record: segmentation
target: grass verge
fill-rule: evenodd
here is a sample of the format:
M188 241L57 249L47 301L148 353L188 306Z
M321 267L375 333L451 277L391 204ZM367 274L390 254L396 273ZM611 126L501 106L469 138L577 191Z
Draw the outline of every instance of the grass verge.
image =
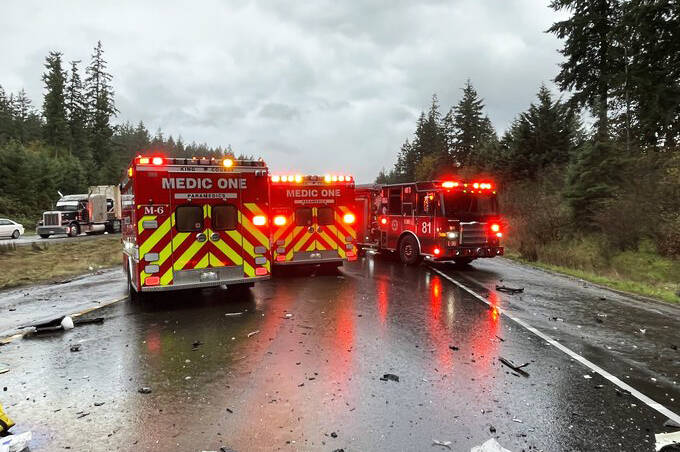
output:
M20 246L13 249L9 246L0 246L0 290L15 287L59 280L95 271L99 269L119 265L121 261L121 251L120 236L109 236L92 240L79 240L48 243L39 241L31 246Z
M622 291L674 303L680 303L680 261L659 256L647 244L643 244L638 251L620 252L606 259L593 251L593 244L587 241L567 245L555 244L539 249L537 262L524 259L514 249L507 249L506 256L510 259L537 267L571 276Z

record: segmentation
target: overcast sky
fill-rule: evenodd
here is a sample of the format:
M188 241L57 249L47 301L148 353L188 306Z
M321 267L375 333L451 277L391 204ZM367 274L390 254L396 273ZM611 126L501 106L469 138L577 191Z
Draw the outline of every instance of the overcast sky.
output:
M144 121L153 132L159 127L167 134L216 146L231 144L235 151L264 157L274 172L287 170L313 173L342 172L353 174L362 182L371 181L381 167L391 167L402 142L412 136L418 114L429 105L432 92L438 94L443 112L460 99L460 88L469 77L485 102L487 113L500 134L533 99L542 81L555 91L552 81L558 70L560 41L543 32L559 17L541 0L360 1L315 0L310 2L206 1L197 2L147 1L30 2L4 0L0 6L0 85L13 93L24 87L38 107L42 98L41 73L45 55L51 50L63 51L65 60L82 60L87 63L97 40L101 40L113 79L120 120Z

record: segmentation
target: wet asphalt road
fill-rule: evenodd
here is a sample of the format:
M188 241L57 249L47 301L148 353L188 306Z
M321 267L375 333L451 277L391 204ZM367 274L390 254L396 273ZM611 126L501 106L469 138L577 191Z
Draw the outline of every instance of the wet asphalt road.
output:
M0 377L0 401L18 425L15 431L33 430L32 450L138 450L189 451L218 450L221 445L240 451L261 450L449 450L432 444L432 440L451 441L452 450L466 451L492 437L512 451L654 450L654 434L664 431L665 417L474 297L424 265L413 269L381 256L369 256L332 274L290 273L241 292L221 289L165 294L138 305L123 301L87 314L107 319L103 325L86 325L69 332L17 340L0 348L0 366L12 369ZM462 268L438 266L444 273L484 296L487 300L559 341L677 413L680 409L679 307L642 301L495 258ZM117 270L55 286L43 286L0 294L0 330L11 331L39 311L45 319L55 312L75 312L124 294L123 277ZM525 364L529 376L520 376L498 362L500 356ZM508 295L494 291L501 278L506 285L525 287L523 295ZM386 373L398 374L400 382L379 380ZM69 352L70 345L81 343L80 352ZM139 394L142 386L152 388L151 394Z
M13 244L17 246L23 246L30 245L33 243L50 243L67 241L88 240L95 240L99 238L105 237L109 234L93 235L88 235L83 233L76 237L70 237L65 234L60 234L51 236L45 239L36 234L28 235L23 235L18 239L10 239L0 238L0 246L4 245Z

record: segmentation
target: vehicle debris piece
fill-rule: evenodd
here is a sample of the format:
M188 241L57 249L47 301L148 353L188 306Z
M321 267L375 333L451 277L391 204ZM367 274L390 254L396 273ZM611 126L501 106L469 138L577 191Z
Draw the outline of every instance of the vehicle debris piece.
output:
M511 452L511 451L503 447L493 438L491 438L479 446L475 446L471 448L470 452Z
M0 435L2 435L7 434L7 433L15 424L4 411L2 406L0 403Z
M202 342L200 341L196 341L192 343L192 351L196 351L201 344L202 346Z
M257 330L253 331L249 333L248 333L247 337L249 338L260 333L260 330Z
M89 319L76 319L73 321L75 326L78 326L92 324L103 324L104 322L104 318L102 317L97 317L99 318Z
M336 432L331 432L330 436L333 438L337 438L338 436Z
M229 313L225 313L225 316L230 317L235 316L239 316L243 315L243 312L233 312Z
M74 328L74 326L73 319L69 316L65 316L61 321L61 327L65 330L70 330Z
M395 375L396 374L386 373L388 374L384 374L380 379L382 381L392 381L399 382L399 376Z
M591 379L592 377L591 375L587 374L585 376L584 374L584 379Z
M450 441L442 441L435 439L433 439L433 445L436 445L448 448L450 451L452 442Z
M504 341L506 340L501 337L497 335L495 337L501 341L502 342L506 342Z
M94 402L94 406L97 407L102 406L106 403L104 402Z
M148 387L142 387L138 389L138 392L142 394L148 394L152 393L152 388Z
M20 434L3 437L0 438L0 452L20 452L29 447L29 443L32 439L32 431L28 431Z
M680 423L672 419L668 419L664 422L663 426L666 427L678 429L680 429Z
M657 452L660 451L668 446L680 445L680 431L676 432L670 433L665 433L655 434L656 450Z
M73 352L77 352L81 351L81 344L75 344L70 346L70 351Z
M84 412L80 413L77 417L79 419L87 416L90 415L90 412Z
M525 376L530 376L527 372L522 369L530 364L529 362L519 365L516 364L510 360L503 357L499 357L499 361L503 364L521 374Z
M503 285L496 285L496 290L507 293L512 294L523 293L524 289L525 288L514 288Z
M451 345L450 344L449 348L454 351L458 351L459 349L459 347Z
M292 318L293 316L293 314L291 313L286 313L285 316L285 318Z

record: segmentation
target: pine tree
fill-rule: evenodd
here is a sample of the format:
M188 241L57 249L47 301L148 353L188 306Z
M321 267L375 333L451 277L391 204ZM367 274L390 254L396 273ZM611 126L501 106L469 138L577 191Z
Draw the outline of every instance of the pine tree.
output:
M10 96L10 107L14 120L14 137L22 143L26 143L40 139L41 133L42 123L38 114L32 106L32 102L27 96L25 90L22 88L16 97Z
M567 10L573 14L567 19L553 24L548 31L565 40L561 53L567 58L560 64L561 70L555 80L561 89L572 92L571 101L577 105L588 107L597 119L597 138L601 141L609 140L609 119L608 112L610 97L615 87L617 77L624 72L624 53L620 41L618 22L621 14L621 0L553 0L550 5L556 11Z
M42 115L45 119L45 123L43 129L43 135L46 143L56 147L58 154L58 149L68 147L69 141L69 131L66 117L65 96L64 96L66 77L65 71L62 67L62 52L51 51L46 58L44 66L46 70L42 77L45 86L45 90Z
M66 91L65 100L70 137L69 146L71 154L77 157L84 162L90 162L92 158L88 143L89 139L87 131L87 106L83 91L83 86L78 67L79 61L70 61L71 66Z
M484 106L483 101L479 97L470 80L467 81L463 89L463 97L459 102L449 113L447 121L448 136L447 141L450 145L449 154L453 162L458 165L468 165L477 159L475 153L480 152L485 142L496 140L496 135L490 120L483 113Z
M90 131L90 144L95 164L100 168L113 159L112 153L111 139L113 132L110 120L116 115L117 111L115 107L113 90L110 84L112 77L106 70L106 62L103 57L103 47L99 40L92 56L91 62L87 69L87 77L85 81L86 89L85 97L88 110L88 123Z
M13 136L14 126L13 121L14 121L11 102L4 89L0 85L0 145L7 143Z

